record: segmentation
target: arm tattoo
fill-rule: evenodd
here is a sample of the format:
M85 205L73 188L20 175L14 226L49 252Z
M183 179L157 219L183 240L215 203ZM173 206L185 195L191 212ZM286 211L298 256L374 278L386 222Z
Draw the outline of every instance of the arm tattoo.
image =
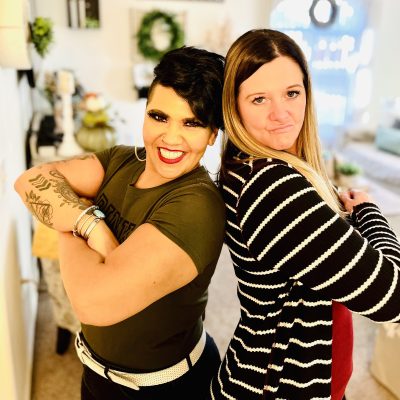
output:
M48 173L54 178L50 180L54 189L54 192L58 194L58 196L62 201L60 207L64 206L65 204L70 205L75 208L76 206L83 210L88 207L81 202L79 196L74 192L65 178L61 173L56 170L52 170Z
M96 156L93 154L82 154L84 155L75 156L62 160L52 162L51 164L55 166L55 165L68 162L72 160L82 160L82 161L90 159L96 159ZM42 164L35 167L38 169L42 169L44 165L45 166L47 166L49 164Z
M31 211L36 217L40 221L49 227L53 226L52 218L53 216L53 208L50 203L46 200L37 195L32 191L29 193L26 192L26 200L25 200L29 207Z
M36 188L40 191L46 190L50 188L51 186L51 184L48 179L47 179L41 174L40 174L34 178L28 180L30 181L35 188Z
M82 161L90 159L96 159L95 155L93 154L85 154L77 156L76 156L63 160L58 161L53 164L62 163L64 163L73 160L82 160Z

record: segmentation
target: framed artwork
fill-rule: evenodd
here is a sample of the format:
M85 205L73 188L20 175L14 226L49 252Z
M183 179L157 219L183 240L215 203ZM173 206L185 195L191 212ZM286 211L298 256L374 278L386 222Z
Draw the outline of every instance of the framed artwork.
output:
M68 26L72 28L84 28L82 29L99 28L100 26L100 19L99 0L67 0Z

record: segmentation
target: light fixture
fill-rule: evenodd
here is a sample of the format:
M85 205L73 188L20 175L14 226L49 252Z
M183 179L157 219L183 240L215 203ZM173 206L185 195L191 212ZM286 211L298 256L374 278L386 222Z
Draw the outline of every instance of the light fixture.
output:
M24 70L31 69L31 62L28 50L29 33L28 14L29 7L26 0L0 0L0 67L13 68Z

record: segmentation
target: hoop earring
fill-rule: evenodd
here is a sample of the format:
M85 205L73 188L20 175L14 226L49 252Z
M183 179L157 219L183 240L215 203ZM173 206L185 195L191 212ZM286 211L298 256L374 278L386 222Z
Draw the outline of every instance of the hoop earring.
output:
M137 159L138 160L141 162L142 162L146 161L146 157L143 159L141 159L138 155L137 151L137 147L135 144L134 148L134 152Z

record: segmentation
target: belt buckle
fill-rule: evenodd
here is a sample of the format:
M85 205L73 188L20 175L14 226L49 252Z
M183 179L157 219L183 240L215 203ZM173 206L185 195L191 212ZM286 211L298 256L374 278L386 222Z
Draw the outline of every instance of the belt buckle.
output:
M140 390L140 387L135 383L131 380L125 377L118 375L118 371L113 370L106 367L104 370L104 374L108 380L109 380L114 383L122 385L138 391ZM122 380L118 382L112 379L112 376L114 376L120 380ZM128 382L129 382L129 387L128 385L124 385L121 381Z

